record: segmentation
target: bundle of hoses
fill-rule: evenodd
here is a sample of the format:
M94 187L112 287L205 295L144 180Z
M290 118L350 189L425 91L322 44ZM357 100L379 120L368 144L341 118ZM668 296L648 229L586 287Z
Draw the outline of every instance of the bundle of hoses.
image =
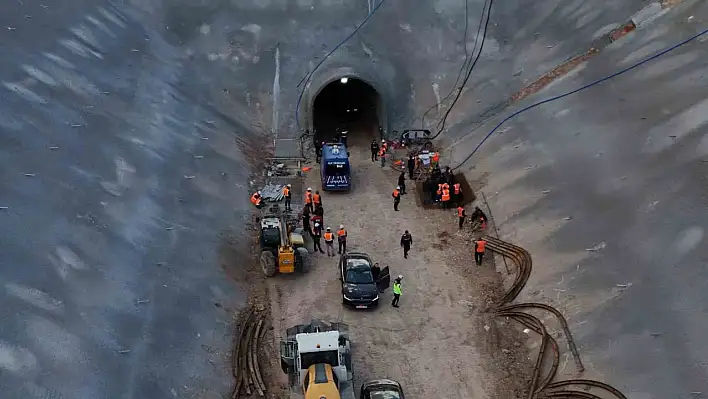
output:
M607 384L598 381L582 379L574 379L556 382L552 382L556 375L560 359L559 347L555 339L548 333L544 324L540 319L528 313L521 311L525 309L540 309L551 313L558 319L568 343L569 348L573 355L578 372L583 372L584 368L576 345L564 316L554 307L539 303L531 303L511 304L518 296L525 286L531 274L532 266L532 260L530 254L522 248L490 236L484 236L490 250L512 261L517 265L518 271L514 282L510 288L503 296L501 301L497 304L496 315L500 317L507 317L520 323L541 336L541 343L538 356L533 371L531 383L528 394L528 399L601 399L606 398L608 394L620 399L628 399L619 390ZM602 396L598 396L599 392L604 392ZM551 361L548 367L548 360L549 356Z
M235 384L230 395L230 399L238 399L242 393L249 395L256 393L262 397L265 395L266 389L260 370L260 366L258 361L259 347L267 330L265 325L266 321L266 317L264 312L257 312L253 307L249 307L241 313L240 322L237 324L234 336L234 344L231 358L232 362L232 373L235 380Z

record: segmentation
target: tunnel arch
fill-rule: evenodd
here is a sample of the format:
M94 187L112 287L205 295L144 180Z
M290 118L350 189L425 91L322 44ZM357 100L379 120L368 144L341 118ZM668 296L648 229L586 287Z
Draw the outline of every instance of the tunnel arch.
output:
M316 72L304 90L303 96L303 100L300 105L299 114L299 122L302 129L312 130L314 126L314 105L318 95L328 86L344 77L361 81L365 83L369 86L378 94L379 102L377 105L378 120L382 128L387 132L390 128L391 117L390 119L392 92L387 84L380 80L373 68L357 68L349 66L340 66L330 68Z

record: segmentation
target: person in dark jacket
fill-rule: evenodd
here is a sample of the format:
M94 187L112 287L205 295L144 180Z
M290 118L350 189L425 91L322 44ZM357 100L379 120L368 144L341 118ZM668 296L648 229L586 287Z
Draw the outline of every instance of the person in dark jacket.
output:
M322 231L321 224L315 221L314 226L314 227L312 231L312 235L314 246L313 252L314 251L315 252L319 250L320 253L324 253L323 248L322 250L320 239L321 241Z
M377 140L373 139L371 145L371 156L372 162L374 162L378 160L378 153L380 148L378 143Z
M412 153L409 157L407 164L409 176L409 179L413 180L414 176L413 176L415 171L416 159L415 157Z
M302 215L302 219L303 227L304 231L312 235L312 231L310 225L310 211L308 206L303 207Z
M405 230L405 231L401 238L400 244L404 251L404 258L407 258L408 253L410 250L412 243L412 237L408 230Z
M406 193L405 177L405 173L406 172L402 171L399 176L398 179L398 186L400 187L401 195L405 195Z

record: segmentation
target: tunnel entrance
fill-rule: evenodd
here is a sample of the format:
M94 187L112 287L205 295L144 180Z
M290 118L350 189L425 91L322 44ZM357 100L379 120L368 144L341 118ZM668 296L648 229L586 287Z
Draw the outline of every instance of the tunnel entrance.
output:
M380 125L380 116L382 112L382 106L381 97L371 85L360 79L343 77L328 84L316 95L313 106L313 123L315 143L324 141L331 142L337 139L339 130L347 130L347 142L348 146L363 145L368 145L371 140L379 137L378 129Z

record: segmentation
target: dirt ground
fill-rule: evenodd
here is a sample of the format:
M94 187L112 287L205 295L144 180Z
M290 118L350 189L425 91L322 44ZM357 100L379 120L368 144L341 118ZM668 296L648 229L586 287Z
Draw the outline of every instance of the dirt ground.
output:
M398 213L393 210L391 194L396 185L397 173L370 160L367 138L352 135L351 157L355 187L350 193L323 193L325 224L335 230L341 223L348 230L349 250L366 252L382 266L390 266L392 276L403 275L402 298L398 309L390 307L391 289L382 295L381 306L374 311L355 311L342 308L337 258L319 254L314 255L313 269L306 275L278 276L266 280L251 273L252 300L271 307L271 329L266 336L267 345L263 348L262 366L270 383L268 397L284 397L288 381L279 368L278 340L285 329L315 318L349 323L353 344L354 386L358 389L365 380L375 378L392 378L402 383L408 398L511 398L522 397L529 371L527 352L516 329L500 332L487 310L501 291L501 278L496 272L490 255L482 267L475 267L469 242L471 234L458 232L454 211L425 210L417 206L412 194L404 195ZM413 246L408 259L404 259L399 243L403 230L409 230L413 237ZM308 178L308 185L319 188L316 167Z

